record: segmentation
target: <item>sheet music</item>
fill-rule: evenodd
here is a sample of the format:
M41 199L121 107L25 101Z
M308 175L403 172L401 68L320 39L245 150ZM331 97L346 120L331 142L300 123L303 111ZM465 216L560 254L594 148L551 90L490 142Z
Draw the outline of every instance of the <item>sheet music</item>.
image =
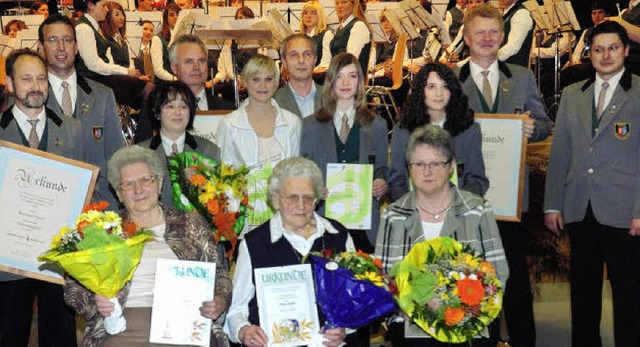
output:
M126 16L127 20L126 24L127 26L127 34L129 37L130 30L136 26L140 27L143 20L148 20L154 24L154 34L158 34L162 29L162 12L158 11L143 12L139 12L126 12Z

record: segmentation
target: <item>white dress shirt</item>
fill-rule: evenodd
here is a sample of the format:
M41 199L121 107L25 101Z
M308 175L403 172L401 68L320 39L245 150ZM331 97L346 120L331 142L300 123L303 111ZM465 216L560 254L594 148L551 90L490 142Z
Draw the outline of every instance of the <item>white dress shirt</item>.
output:
M49 72L48 74L49 82L55 97L59 105L62 105L62 97L64 88L62 86L62 82L66 80L61 79L55 75ZM75 108L77 99L77 75L74 70L73 74L66 79L71 97L72 113L75 112Z
M576 64L581 62L581 60L586 43L585 42L585 37L588 29L584 29L582 33L578 42L577 43L575 48L571 57L571 64Z
M302 96L297 93L290 83L287 84L291 91L297 104L303 118L313 115L315 112L315 97L317 90L315 84L316 83L312 83L310 93L306 96Z
M249 313L249 308L248 304L255 295L255 287L252 279L253 269L249 252L245 242L241 242L238 251L239 251L233 278L233 283L232 302L228 312L224 328L232 341L240 343L238 335L241 328L251 324L248 319ZM305 256L309 253L316 239L321 238L325 232L332 234L337 234L338 232L329 221L314 212L313 218L316 220L316 232L307 239L284 229L280 213L278 212L269 220L271 240L272 244L284 237L299 254ZM354 251L355 249L351 236L348 235L345 247L346 251Z
M358 21L351 29L346 49L346 52L353 54L355 57L359 57L360 53L366 44L371 42L370 31L366 24L362 21ZM356 19L354 15L350 15L340 26L341 28L349 24L352 20Z
M342 119L344 114L346 114L348 118L348 123L351 130L355 121L355 108L352 107L346 111L343 111L336 109L336 111L333 118L334 120L334 124L337 134L340 134L340 132L342 128Z
M608 105L611 100L616 88L617 87L622 76L626 68L623 68L622 70L608 80L609 85L606 91L604 102L604 107L601 109L604 111ZM603 80L597 72L596 76L594 88L594 104L597 109L597 103L596 105L602 86Z
M153 36L151 43L150 53L154 74L156 77L164 81L173 81L177 79L171 72L164 69L163 48L162 42L158 36Z
M530 31L533 27L533 21L530 12L525 8L521 8L512 15L511 20L511 29L506 42L498 51L498 59L501 61L505 61L519 52L522 48L522 46ZM517 2L504 11L506 14Z
M16 106L12 108L13 116L24 135L28 140L31 130L32 126L30 122L29 123L30 118ZM44 106L36 118L40 120L36 125L36 132L39 139L43 139L42 138L44 131L46 119L46 114Z
M196 95L195 96L197 100L197 110L205 111L210 109L208 107L208 102L206 92L206 88L203 86L200 92Z
M99 57L96 47L97 45L93 30L89 25L82 23L75 27L77 39L78 51L85 64L90 71L98 74L107 76L112 75L128 75L128 68L113 64L107 63ZM100 31L99 26L95 19L88 14L86 12L84 15L96 31Z
M184 150L185 143L186 133L184 133L177 139L175 141L168 138L163 135L161 129L160 133L163 147L167 156L169 156L173 154L173 143L175 142L177 146L178 150L178 153L182 153Z
M496 60L490 65L488 69L489 73L487 76L492 91L493 101L495 102L497 94L499 82L499 74L498 61ZM471 60L469 60L470 74L473 79L475 83L477 88L482 92L483 78L482 71L486 70L475 63Z

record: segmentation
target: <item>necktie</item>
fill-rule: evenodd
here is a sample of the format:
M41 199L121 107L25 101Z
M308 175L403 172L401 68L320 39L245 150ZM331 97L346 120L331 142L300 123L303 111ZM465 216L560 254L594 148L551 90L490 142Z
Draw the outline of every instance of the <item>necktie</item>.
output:
M493 103L494 99L493 99L491 86L488 79L489 70L485 70L481 72L483 76L482 87L482 93L485 100L489 109L493 109Z
M36 126L39 121L39 119L31 119L27 121L31 124L31 128L28 140L29 142L30 147L33 148L37 149L39 146L40 141L36 130Z
M64 114L68 116L72 116L73 112L71 96L69 88L69 85L67 81L63 81L61 85L63 89L61 104L61 108Z
M177 155L179 153L177 143L175 142L173 142L172 147L172 155Z
M596 112L596 115L599 119L602 115L604 110L604 105L606 93L607 90L609 85L608 82L604 82L603 81L601 90L598 97Z
M348 120L348 117L345 113L342 118L342 124L339 136L340 139L343 144L346 143L348 135L350 131L350 128Z

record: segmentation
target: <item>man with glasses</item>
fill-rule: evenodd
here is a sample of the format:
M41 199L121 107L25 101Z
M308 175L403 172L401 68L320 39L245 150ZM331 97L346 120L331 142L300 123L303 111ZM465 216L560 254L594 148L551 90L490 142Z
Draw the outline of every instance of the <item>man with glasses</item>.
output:
M86 162L100 167L99 177L93 194L92 201L107 201L110 205L109 209L118 211L118 201L113 190L111 190L107 178L107 161L114 152L125 145L113 91L104 85L85 78L77 74L75 68L75 58L78 51L74 28L70 21L67 17L56 14L47 18L39 27L39 49L44 53L48 71L49 89L47 107L59 114L70 116L79 120L82 127L82 142L86 155Z
M81 136L81 128L78 121L65 115L58 115L53 111L45 107L49 87L46 64L43 58L37 53L28 49L20 49L12 52L6 59L6 82L8 90L12 93L15 104L0 116L0 140L6 141L73 159L84 160L84 147L78 140ZM0 272L0 346L28 346L33 312L34 301L37 297L38 337L41 345L76 347L75 314L64 304L62 286L43 281Z
M469 97L469 107L477 113L510 114L523 112L528 116L522 123L523 136L530 142L542 141L550 135L553 124L548 117L539 94L531 71L520 66L505 63L498 60L498 51L505 34L503 29L502 16L496 8L486 5L481 5L467 12L463 25L464 40L470 50L470 60L461 67L458 75L463 91ZM498 222L510 270L510 276L506 286L504 301L505 318L511 346L519 346L534 347L536 338L533 311L533 299L526 256L526 246L528 233L524 225L518 222ZM524 177L523 212L528 210L528 169Z
M594 28L588 42L591 48L591 59L595 72L588 80L579 82L565 88L560 103L555 132L550 154L544 201L545 224L556 236L565 228L569 233L571 249L571 294L572 346L601 346L600 327L602 302L603 268L605 263L613 294L614 334L616 346L639 346L640 288L640 196L640 141L638 113L640 106L640 79L624 66L629 52L629 38L623 27L616 22L606 21Z
M289 75L289 80L287 84L275 92L274 99L278 102L279 106L303 118L313 115L321 106L323 87L313 81L313 70L317 58L314 41L305 34L295 34L288 37L282 42L281 49L282 63Z

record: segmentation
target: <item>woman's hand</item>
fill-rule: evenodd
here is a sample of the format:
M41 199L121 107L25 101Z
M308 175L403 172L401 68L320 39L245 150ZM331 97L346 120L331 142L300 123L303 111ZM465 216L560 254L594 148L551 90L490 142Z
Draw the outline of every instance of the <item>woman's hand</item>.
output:
M387 184L385 180L378 178L380 179L375 179L373 182L373 190L372 188L373 196L374 198L379 199L383 197L387 192L388 188Z
M253 325L248 325L241 328L238 335L239 339L244 345L251 346L266 346L268 343L268 338L264 332L259 326Z
M331 328L333 329L328 329L322 334L326 341L323 342L323 345L328 346L340 346L343 342L345 338L346 333L344 328Z
M218 296L214 296L214 300L208 301L203 302L200 308L200 312L203 317L208 318L214 320L220 316L224 310L223 306L222 301Z
M109 301L109 298L96 294L95 293L94 297L97 309L100 315L106 318L110 316L114 309L114 305L113 303Z
M129 68L127 70L127 75L131 77L138 77L140 76L140 72L137 69Z

